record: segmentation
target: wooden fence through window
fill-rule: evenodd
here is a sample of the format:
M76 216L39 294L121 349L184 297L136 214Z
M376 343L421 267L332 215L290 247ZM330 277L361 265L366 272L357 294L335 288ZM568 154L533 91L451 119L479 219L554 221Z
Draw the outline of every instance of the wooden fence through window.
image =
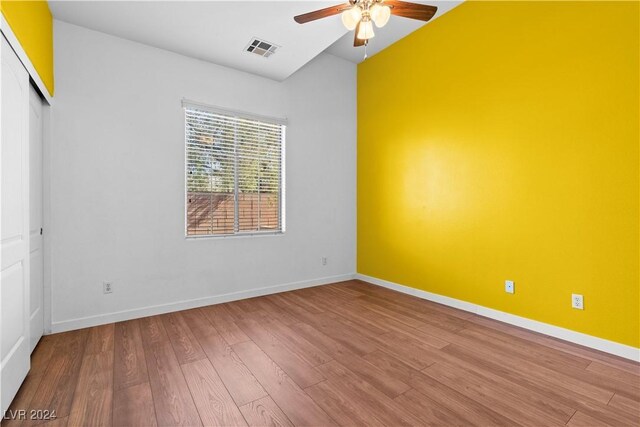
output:
M187 235L191 236L223 234L232 234L234 230L234 193L204 192L189 192L187 199ZM239 231L242 232L278 230L279 224L279 195L275 193L239 193L238 214Z

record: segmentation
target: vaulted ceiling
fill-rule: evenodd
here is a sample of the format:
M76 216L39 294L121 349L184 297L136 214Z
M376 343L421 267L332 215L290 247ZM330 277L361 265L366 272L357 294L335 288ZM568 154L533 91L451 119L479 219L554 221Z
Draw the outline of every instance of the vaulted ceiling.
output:
M295 23L292 16L339 3L339 1L118 1L54 1L49 2L51 11L56 19L155 47L281 81L285 79L319 54L324 51L357 63L364 59L364 47L353 48L353 33L346 31L338 15L302 25ZM370 41L367 51L369 57L419 28L426 23L394 16L385 27L376 31L376 37ZM267 58L246 52L246 48L253 36L279 46L277 53ZM462 2L460 1L421 1L417 2L439 6L435 19Z

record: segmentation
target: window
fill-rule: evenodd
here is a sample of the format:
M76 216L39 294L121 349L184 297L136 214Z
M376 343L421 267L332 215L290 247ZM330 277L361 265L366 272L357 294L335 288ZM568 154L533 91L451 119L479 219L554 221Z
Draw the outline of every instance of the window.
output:
M185 116L186 168L186 237L277 233L284 231L284 155L285 125L283 120L265 118L226 111L190 103L184 103Z

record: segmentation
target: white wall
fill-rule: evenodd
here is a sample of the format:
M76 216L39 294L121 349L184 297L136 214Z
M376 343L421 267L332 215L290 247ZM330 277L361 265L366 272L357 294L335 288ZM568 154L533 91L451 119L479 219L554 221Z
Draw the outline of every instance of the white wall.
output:
M56 90L52 115L52 147L50 155L50 219L49 241L51 269L52 329L58 331L259 293L251 290L282 285L296 287L341 279L355 272L356 65L325 53L281 83L56 21L55 26L55 62ZM283 236L187 240L184 236L184 136L182 98L257 114L288 118L286 163L287 231ZM114 294L102 294L102 280L113 281ZM329 257L327 266L321 266L321 256Z

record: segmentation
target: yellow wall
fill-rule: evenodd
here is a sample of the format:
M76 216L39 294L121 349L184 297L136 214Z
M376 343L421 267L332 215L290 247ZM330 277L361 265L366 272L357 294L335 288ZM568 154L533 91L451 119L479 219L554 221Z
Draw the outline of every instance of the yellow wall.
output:
M52 18L47 1L40 0L34 1L24 1L2 0L0 4L0 9L40 77L52 96L54 89L53 48L53 25Z
M639 4L594 2L469 2L462 5L358 66L358 272L637 347L640 343L639 319ZM571 292L585 294L585 311L570 308ZM516 280L516 295L504 293L504 279Z

